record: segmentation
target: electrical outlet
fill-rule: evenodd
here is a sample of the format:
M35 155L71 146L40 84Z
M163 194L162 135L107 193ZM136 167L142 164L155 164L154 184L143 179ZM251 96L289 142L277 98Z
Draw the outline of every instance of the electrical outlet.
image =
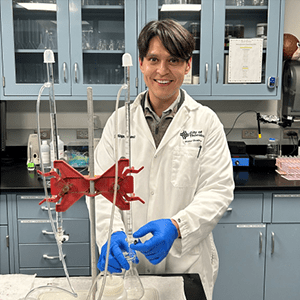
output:
M297 140L297 134L299 139L299 130L297 129L293 129L289 128L291 129L284 129L283 132L283 139L289 139L293 137L294 136L289 136L288 133L292 133L295 132L295 137Z
M40 137L42 140L45 139L50 139L50 129L43 129L41 130L40 131ZM34 130L34 133L37 134L37 130Z
M245 139L257 139L258 137L258 130L256 129L246 129L242 130L242 138Z
M76 131L77 135L77 139L88 139L88 130L87 130L81 129L83 130L78 130Z

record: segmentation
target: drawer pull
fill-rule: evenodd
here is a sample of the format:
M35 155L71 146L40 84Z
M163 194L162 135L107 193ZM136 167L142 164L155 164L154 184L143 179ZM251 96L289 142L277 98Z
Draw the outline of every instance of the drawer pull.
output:
M263 253L262 252L263 237L262 231L261 233L260 231L259 238L259 254Z
M46 230L42 230L42 233L45 235L54 235L54 233L53 232L49 232ZM63 232L64 234L64 229Z
M49 256L46 254L44 254L43 257L45 259L51 260L55 259L59 259L59 256ZM64 253L63 257L65 258L66 256Z
M49 232L45 230L42 230L42 233L45 235L53 235L54 233L53 232Z
M41 209L44 211L48 211L49 210L48 207L45 206L41 206ZM55 210L55 207L51 207L53 208L50 208L50 212L51 211Z
M233 209L234 208L228 207L230 208L227 208L226 212L231 213Z
M275 235L273 231L271 234L271 254L274 254L275 246Z

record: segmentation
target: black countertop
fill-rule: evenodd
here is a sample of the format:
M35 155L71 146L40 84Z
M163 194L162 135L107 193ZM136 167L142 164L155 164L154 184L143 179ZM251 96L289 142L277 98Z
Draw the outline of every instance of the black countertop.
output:
M300 180L294 181L290 181L283 178L278 174L276 172L274 168L239 168L234 168L234 177L236 186L235 191L252 190L300 190ZM31 172L27 170L25 159L24 161L1 164L1 185L0 189L3 191L12 191L16 192L19 190L25 190L29 191L34 190L43 190L42 178L38 175L36 171Z

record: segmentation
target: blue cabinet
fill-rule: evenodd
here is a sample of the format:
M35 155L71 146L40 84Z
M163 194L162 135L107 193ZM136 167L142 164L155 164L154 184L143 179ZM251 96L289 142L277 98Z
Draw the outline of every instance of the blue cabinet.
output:
M1 195L0 225L1 251L1 273L10 273L37 274L40 276L63 276L64 274L62 263L59 258L58 249L49 218L49 213L48 206L44 204L39 205L39 203L45 196L40 192L34 191L30 193L26 193ZM62 213L64 234L68 236L68 240L63 243L62 248L68 269L69 274L73 276L87 276L91 274L90 263L90 226L88 212L85 202L85 196L70 207L66 212ZM51 203L50 211L55 223L56 219L55 205ZM5 248L7 231L9 231L9 248ZM4 219L8 215L5 226ZM4 208L7 214L4 214ZM6 200L7 202L7 211L6 208Z
M250 0L245 1L245 6L236 6L233 0L194 0L181 11L165 11L165 4L177 1L161 0L128 0L96 1L74 0L38 1L24 1L0 0L1 8L3 54L3 74L4 78L3 99L35 100L41 86L46 80L46 68L43 62L43 54L45 47L54 50L56 62L54 66L55 88L56 99L69 100L86 100L86 87L93 87L94 100L115 100L117 93L124 78L124 72L122 66L122 55L126 52L130 53L133 59L130 87L131 99L146 88L138 63L137 36L146 22L155 19L173 18L191 31L195 39L196 48L193 54L192 70L186 77L183 88L197 100L278 100L281 96L281 82L284 12L284 0L266 0L263 6L254 6ZM260 64L259 77L256 81L233 83L229 80L230 60L230 42L236 36L251 39L259 37L266 44L261 50L262 60ZM225 32L225 27L241 26L244 30L243 35ZM269 87L268 82L269 78L274 78L277 84L273 87ZM34 5L49 5L53 5L35 10ZM243 69L243 74L247 74L247 68ZM195 12L190 8L196 6ZM260 27L265 30L262 35ZM247 66L253 63L249 60Z
M252 5L252 1L245 1L245 6L237 6L235 1L227 0L197 0L192 2L201 5L200 11L187 11L181 12L171 11L163 12L163 6L171 1L156 1L146 0L146 15L145 22L155 19L173 18L179 21L189 30L194 33L195 32L196 49L193 55L192 74L190 84L182 85L185 90L197 100L237 100L250 99L259 100L280 99L281 95L281 81L283 33L284 0L265 1L265 5L259 6ZM230 40L238 38L253 39L258 37L264 40L264 45L261 49L262 55L261 71L260 76L255 82L249 82L233 83L228 81L229 67L229 58ZM242 34L236 33L234 31L227 35L225 32L227 25L233 28L240 26L243 30ZM278 85L271 89L268 85L268 79L272 77L276 79ZM260 24L264 24L264 33L260 34ZM252 65L252 60L246 64ZM193 30L196 23L198 28ZM245 53L242 58L245 59ZM244 74L247 73L245 68ZM192 80L196 77L196 81Z
M298 299L300 292L299 282L300 278L300 266L299 253L300 219L297 208L300 204L300 195L294 192L274 193L265 191L261 193L248 192L244 193L235 193L235 199L216 227L213 232L220 260L220 268L213 296L213 300L222 300L259 299L263 300L286 299Z
M7 202L6 195L1 194L0 197L0 254L1 252L0 259L0 274L6 274L10 272L9 263L9 239L8 230L7 209Z
M300 218L299 214L300 194L294 193L275 193L273 196L272 224L268 224L267 231L266 266L265 296L265 300L280 299L298 299L300 294L300 288L299 284L300 280L300 260L299 256L300 242Z
M266 225L262 223L263 217L263 193L243 193L239 194L235 194L235 198L221 220L214 230L213 233L220 260L219 272L214 291L213 300L238 300L242 299L246 300L259 299L263 300L264 284L265 241L266 233Z
M55 56L54 72L55 86L55 94L57 99L86 99L87 87L92 86L95 99L104 100L114 100L120 87L124 80L124 71L122 67L122 55L126 52L130 53L134 60L134 66L136 66L137 49L135 40L136 32L136 21L135 0L119 1L110 1L108 5L103 5L99 2L91 5L89 1L73 0L57 0L50 4L43 1L32 3L25 3L13 1L1 0L2 37L4 42L3 53L3 70L5 79L4 96L21 96L13 99L35 99L42 85L47 79L46 67L43 61L43 54L45 49L52 49ZM136 68L131 68L131 76L130 91L132 95L136 96ZM34 8L39 5L38 9Z

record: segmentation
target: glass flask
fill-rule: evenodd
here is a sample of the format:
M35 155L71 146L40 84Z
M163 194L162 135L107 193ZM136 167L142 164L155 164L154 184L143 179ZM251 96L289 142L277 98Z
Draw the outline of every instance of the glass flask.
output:
M129 270L126 270L124 276L124 285L127 295L127 299L130 300L139 300L143 297L144 293L144 288L140 279L138 272L134 263L133 262L135 259L135 255L131 249L129 247L129 253L125 256L128 262L130 267Z

